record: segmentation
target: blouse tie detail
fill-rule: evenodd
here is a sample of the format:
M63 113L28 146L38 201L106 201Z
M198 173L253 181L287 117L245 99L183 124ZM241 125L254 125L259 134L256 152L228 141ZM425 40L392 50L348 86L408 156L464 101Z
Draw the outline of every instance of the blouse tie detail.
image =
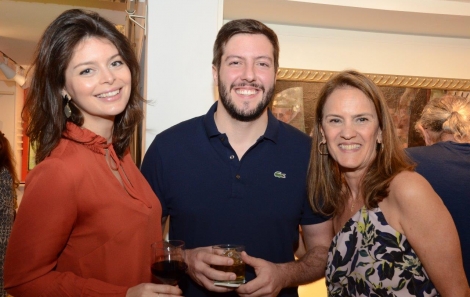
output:
M124 186L127 192L131 197L140 201L145 204L147 208L152 208L151 200L149 201L144 197L140 197L125 173L121 164L121 162L114 149L112 143L107 143L106 139L103 137L94 133L88 129L79 127L73 123L67 121L67 128L63 134L64 137L74 141L82 144L89 149L94 152L102 155L106 157L106 150L108 151L109 155L117 168L112 168L118 171ZM130 152L127 151L126 154Z

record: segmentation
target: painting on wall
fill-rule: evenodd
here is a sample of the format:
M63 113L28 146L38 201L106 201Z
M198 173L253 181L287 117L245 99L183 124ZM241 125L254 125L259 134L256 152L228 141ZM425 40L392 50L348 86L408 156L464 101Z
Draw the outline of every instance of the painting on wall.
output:
M364 74L379 86L386 100L396 126L398 136L404 147L408 147L424 145L424 141L414 127L425 104L432 98L451 92L466 96L470 90L470 81L466 80L386 75L374 74ZM272 112L279 120L289 123L305 133L310 134L312 124L314 103L323 85L338 72L279 68L274 96L271 108Z
M146 57L145 52L147 40L146 36L147 24L147 3L140 1L128 1L128 14L126 25L125 34L129 39L134 48L134 51L141 67L141 71L144 71L146 62ZM143 127L142 122L136 128L130 143L130 150L131 156L135 164L140 167L143 155L142 147ZM145 85L145 74L142 72L140 76L139 87L140 95L145 93L144 87ZM134 13L129 13L131 10ZM143 107L142 101L141 103L142 107Z
M29 142L28 149L28 159L27 168L28 172L33 169L36 165L36 159L35 161L36 155L36 151L34 146L33 143Z
M303 106L304 102L303 90L304 90L303 86L299 86L291 87L287 86L287 87L276 93L271 104L271 110L274 116L281 121L288 123L292 125L300 130L305 132L305 127L304 110Z

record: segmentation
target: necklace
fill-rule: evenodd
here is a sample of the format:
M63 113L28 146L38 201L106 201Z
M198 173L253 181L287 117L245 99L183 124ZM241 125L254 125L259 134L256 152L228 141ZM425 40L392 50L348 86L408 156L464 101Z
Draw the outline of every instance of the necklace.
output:
M352 201L350 211L352 214L355 206L355 203L357 199L358 198L351 198Z

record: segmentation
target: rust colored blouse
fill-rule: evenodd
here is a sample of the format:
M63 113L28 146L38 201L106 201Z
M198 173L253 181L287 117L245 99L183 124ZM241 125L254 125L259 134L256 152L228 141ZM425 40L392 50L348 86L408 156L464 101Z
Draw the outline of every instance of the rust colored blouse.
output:
M27 296L61 297L66 296L125 296L128 288L145 282L151 282L150 260L150 243L162 239L161 222L161 204L127 152L122 160L118 159L111 145L107 144L104 138L84 129L69 123L61 141L51 154L28 174L24 194L8 245L5 266L5 286L9 294L16 297ZM106 158L106 148L110 156L115 161L124 184L124 188L110 170Z

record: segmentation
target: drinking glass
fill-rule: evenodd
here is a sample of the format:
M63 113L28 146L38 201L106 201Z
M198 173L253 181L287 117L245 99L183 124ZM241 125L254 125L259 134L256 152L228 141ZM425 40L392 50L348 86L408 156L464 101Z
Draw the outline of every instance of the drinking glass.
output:
M214 269L226 272L232 272L236 274L236 279L227 281L215 280L214 284L218 286L237 287L244 283L245 283L245 264L241 258L241 252L245 250L245 248L243 245L229 244L221 244L212 246L212 252L217 255L228 257L232 258L234 262L232 266L210 265Z
M178 240L170 240L168 241L162 241L154 242L151 246L152 256L151 269L152 273L161 283L171 285L177 285L179 281L183 278L187 268L187 265L184 261L184 241Z

